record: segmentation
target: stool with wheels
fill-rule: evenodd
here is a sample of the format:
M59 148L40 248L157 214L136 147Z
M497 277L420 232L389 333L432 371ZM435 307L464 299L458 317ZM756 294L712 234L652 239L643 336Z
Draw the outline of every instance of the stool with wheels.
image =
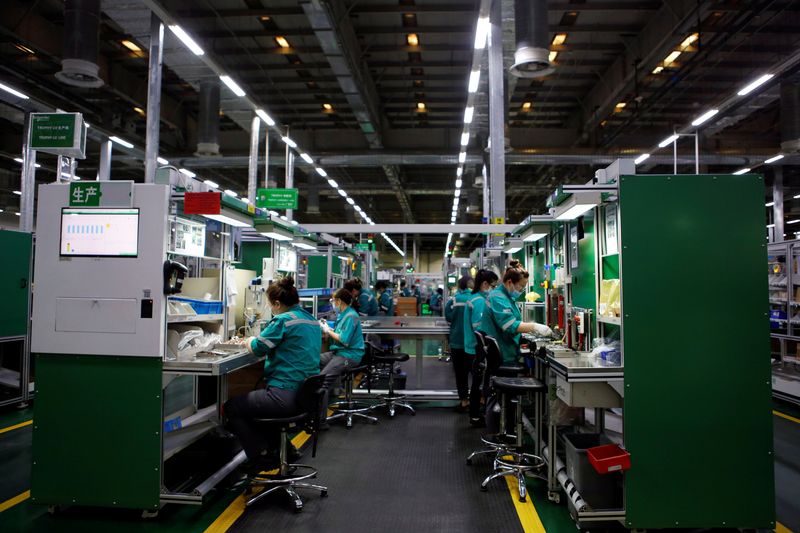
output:
M388 365L389 369L388 378L389 387L388 394L381 395L379 398L383 403L377 404L372 408L386 407L390 417L395 417L396 407L401 407L408 410L413 415L417 414L415 410L410 404L405 401L407 397L404 395L396 394L394 387L395 364L398 363L408 361L410 357L408 353L401 353L381 350L373 345L368 346L373 350L372 356L372 360L374 364Z
M353 400L353 389L355 376L363 372L369 372L370 368L370 361L365 353L365 357L358 366L352 367L343 371L341 375L345 391L345 399L342 401L334 402L328 406L336 409L335 413L327 418L328 423L338 420L345 420L347 429L352 429L354 418L360 418L371 422L376 425L379 419L367 413L374 408L374 405Z

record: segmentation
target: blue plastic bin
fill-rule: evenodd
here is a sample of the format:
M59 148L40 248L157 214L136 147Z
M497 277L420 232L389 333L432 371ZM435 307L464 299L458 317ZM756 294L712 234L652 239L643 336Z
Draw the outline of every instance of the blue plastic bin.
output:
M188 303L197 314L223 314L223 304L221 301L205 300L181 297L172 297L171 300Z

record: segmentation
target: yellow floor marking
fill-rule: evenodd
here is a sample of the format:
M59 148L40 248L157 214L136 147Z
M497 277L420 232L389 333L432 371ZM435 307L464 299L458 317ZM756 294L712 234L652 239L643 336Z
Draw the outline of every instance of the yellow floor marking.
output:
M227 531L246 510L244 494L240 494L225 510L205 531L205 533L223 533ZM291 442L298 450L307 442L311 435L304 432L294 437ZM277 470L271 472L277 472Z
M14 506L30 498L30 491L28 490L19 495L4 502L0 503L0 513L1 513Z
M793 533L791 530L779 522L778 523L777 521L776 526L774 531L777 533Z
M800 419L775 410L772 411L773 415L780 417L793 422L800 424Z
M29 421L24 422L4 428L0 429L0 434L12 431L32 424L32 420L27 420Z
M519 491L517 479L511 476L504 476L521 524L525 533L547 533L543 525L532 501L530 493L529 492L524 503L519 501Z

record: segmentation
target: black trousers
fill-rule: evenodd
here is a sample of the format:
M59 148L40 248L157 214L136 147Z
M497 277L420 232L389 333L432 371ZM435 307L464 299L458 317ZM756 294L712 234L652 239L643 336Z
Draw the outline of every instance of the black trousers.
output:
M299 413L300 409L296 403L297 391L282 389L274 387L268 387L264 389L255 390L243 395L235 397L226 402L224 408L224 413L228 419L228 428L239 439L248 458L252 460L266 452L278 452L280 443L280 433L276 425L274 430L263 425L255 425L252 419L289 417Z
M483 417L483 410L481 404L481 399L484 393L484 385L483 387L484 374L483 369L479 366L477 358L474 361L472 368L472 381L469 396L469 414L470 418L479 418Z
M474 356L466 353L463 349L451 348L451 358L453 365L456 381L456 386L460 400L468 400L469 396L469 376L471 372Z

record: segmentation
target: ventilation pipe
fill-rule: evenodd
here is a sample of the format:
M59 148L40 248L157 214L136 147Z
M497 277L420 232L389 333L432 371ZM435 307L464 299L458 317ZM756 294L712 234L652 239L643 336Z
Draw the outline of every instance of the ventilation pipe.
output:
M55 74L56 78L64 84L84 88L95 88L100 87L105 83L99 76L99 67L97 63L100 10L100 0L66 0L64 16L64 36L63 55L61 63L63 69Z
M781 132L781 147L782 151L790 153L796 153L800 152L800 85L790 82L784 82L781 86L780 98Z
M514 54L514 62L509 71L517 77L528 78L543 77L553 72L554 68L549 59L549 38L547 0L514 0L515 16L516 48Z
M308 188L306 206L306 214L320 214L319 199L319 194L320 186L318 177L314 171L307 173L308 181Z
M218 80L213 79L204 81L200 83L198 123L198 141L196 153L197 156L219 156L219 142L220 84Z

